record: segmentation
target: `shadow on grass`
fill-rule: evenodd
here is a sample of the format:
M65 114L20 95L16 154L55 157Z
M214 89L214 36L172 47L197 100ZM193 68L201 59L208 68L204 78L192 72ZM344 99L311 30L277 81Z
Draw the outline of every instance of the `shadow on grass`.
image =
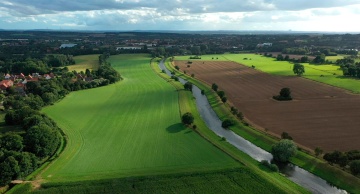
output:
M183 125L185 124L179 123L171 125L170 126L166 128L167 132L172 133L178 133L184 131L186 128L187 127Z

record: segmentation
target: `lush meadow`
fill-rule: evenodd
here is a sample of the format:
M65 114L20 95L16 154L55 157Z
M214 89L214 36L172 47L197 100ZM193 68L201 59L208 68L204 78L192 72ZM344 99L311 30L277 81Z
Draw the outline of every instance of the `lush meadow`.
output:
M45 110L47 114L51 115L68 134L68 144L65 150L60 156L42 175L43 181L42 188L34 193L197 193L290 193L306 193L308 192L279 174L274 173L235 148L206 128L197 111L191 93L182 89L181 83L171 81L165 76L155 76L154 71L161 71L153 65L153 70L148 67L149 58L140 55L134 56L112 56L111 61L125 79L119 83L101 88L73 93L58 104ZM180 113L187 111L193 112L196 120L197 130L192 130L184 127L180 122ZM26 187L17 191L22 192Z
M81 182L55 183L43 184L44 189L39 190L34 193L54 194L67 193L101 193L105 194L122 193L215 193L275 193L287 193L279 188L273 187L267 180L254 182L257 177L247 168L236 168L227 170L203 172L204 173L191 173L175 174L158 176L132 177L117 179Z
M180 117L178 99L178 94L174 88L155 74L149 66L149 57L142 55L121 55L111 57L110 61L123 77L123 81L104 87L89 90L85 90L72 93L55 105L45 108L44 112L56 121L68 137L67 145L63 153L40 175L44 180L52 182L62 181L85 180L130 176L206 170L228 168L239 166L237 162L199 136L191 130L184 127L180 122Z

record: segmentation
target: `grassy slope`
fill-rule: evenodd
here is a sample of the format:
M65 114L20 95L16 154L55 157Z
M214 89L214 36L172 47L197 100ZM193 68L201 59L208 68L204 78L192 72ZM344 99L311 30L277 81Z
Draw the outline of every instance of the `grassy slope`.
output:
M210 139L218 147L225 150L238 160L251 161L247 166L253 166L250 168L239 165L235 169L216 171L210 171L198 173L184 173L168 175L155 176L133 177L117 179L93 181L72 182L60 183L47 183L43 185L45 189L36 191L36 193L97 193L101 191L101 193L192 193L196 192L203 193L292 193L307 193L302 188L283 177L277 173L271 173L268 169L261 166L258 168L258 163L253 160L248 156L226 142L222 140L207 128L197 112L193 97L190 92L182 90L183 86L178 82L170 81L166 74L161 74L159 68L155 65L153 65L154 70L178 90L179 98L180 111L185 112L189 111L193 113L195 117L195 123L198 127L198 132L207 139Z
M108 178L149 174L169 173L186 171L216 169L239 166L239 164L180 123L178 100L178 94L170 84L164 84L163 80L154 74L149 67L149 58L138 55L122 55L111 57L110 61L125 79L121 82L105 87L72 93L56 105L45 108L44 112L56 121L68 136L68 145L60 156L41 176L48 181L65 181Z
M93 54L95 55L86 55L76 56L74 57L75 63L75 65L66 66L69 68L69 71L73 71L74 70L78 72L83 71L85 72L86 69L92 70L96 70L98 67L98 59L99 55L97 54Z
M342 188L352 193L360 193L360 179L335 167L329 165L325 162L307 154L299 151L296 157L292 158L291 162L321 177L329 182ZM255 65L256 69L260 69L262 71L276 75L293 75L293 73L289 66L289 62L278 62L271 58L264 57L260 55L250 54L227 54L219 56L219 60L231 60L248 66ZM277 140L266 134L245 126L238 124L237 126L230 128L235 132L251 142L265 150L270 151L272 146ZM208 96L210 104L221 119L227 118L232 116L229 112L229 107L220 103L220 100L215 93L210 90ZM330 68L325 68L332 65L320 65L322 66L309 65L328 71L335 70ZM201 85L205 89L209 86L197 80L193 80L197 85ZM315 70L309 72L326 75L323 71L319 71ZM360 81L348 79L350 82L359 82L354 85L359 85ZM338 80L338 83L344 79L330 79L334 81ZM243 60L243 58L247 58L252 60ZM320 77L314 74L312 76Z

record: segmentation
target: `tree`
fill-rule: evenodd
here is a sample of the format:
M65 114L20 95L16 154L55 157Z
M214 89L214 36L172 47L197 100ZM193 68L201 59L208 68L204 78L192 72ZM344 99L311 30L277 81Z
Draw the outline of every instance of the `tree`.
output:
M234 125L235 123L236 122L230 119L225 119L222 123L222 127L226 129L227 128Z
M275 160L281 162L287 162L291 157L295 155L297 151L297 147L293 141L292 140L284 139L272 146L272 148L271 152Z
M346 154L343 153L339 151L335 150L335 151L331 153L327 153L322 157L331 164L335 163L336 164L340 164L338 165L342 167L346 166L347 162L348 162L348 158L347 158Z
M193 115L189 112L188 112L182 115L182 122L187 125L189 125L193 123L194 119Z
M283 98L287 98L291 97L291 90L288 88L282 88L280 92L280 96L285 97Z
M301 57L300 61L301 63L305 63L308 62L308 57L306 56L302 56L304 57Z
M279 95L275 96L272 97L277 100L282 101L292 100L291 93L291 92L290 88L282 88L279 93Z
M213 83L212 85L212 89L215 91L219 90L218 89L218 88L217 84Z
M278 54L277 58L275 59L279 61L283 61L284 59L283 55L282 54Z
M360 160L354 160L356 161L352 161L350 164L350 170L352 174L356 175L360 173Z
M1 147L7 149L7 150L20 151L23 149L23 139L20 135L13 133L6 133L5 135L1 137L0 142Z
M321 148L317 147L316 147L314 151L315 151L315 153L316 157L317 157L323 153L323 150Z
M39 124L41 125L30 127L32 128L28 129L26 133L24 138L25 146L26 150L34 154L39 157L44 157L52 155L54 153L60 142L60 134L47 125L45 124Z
M33 126L38 125L42 122L43 122L44 119L43 118L41 115L35 115L25 118L23 122L22 123L23 129L27 130L28 129Z
M192 87L193 87L192 83L188 82L187 81L184 85L184 89L187 90L192 91Z
M223 91L218 91L217 93L220 98L223 98L225 96L225 92Z
M2 186L10 183L11 180L15 179L20 171L20 169L16 160L13 156L9 156L1 163L0 164L0 186Z
M293 140L293 139L287 132L283 132L281 135L281 138L284 139Z
M17 154L14 156L17 161L20 168L19 176L22 178L24 178L32 172L35 171L38 166L38 161L37 157L33 154L28 152L22 152L18 154Z
M194 46L192 47L191 48L191 53L194 55L201 55L201 51L200 46Z
M224 103L228 102L227 101L227 97L225 96L221 98L221 101Z
M293 70L294 74L299 75L297 76L301 76L304 72L305 74L305 70L304 65L297 63L295 63L293 67Z
M289 55L286 55L284 59L285 61L289 61L290 60Z
M321 64L325 62L325 55L323 54L319 55L317 55L313 61L315 63Z

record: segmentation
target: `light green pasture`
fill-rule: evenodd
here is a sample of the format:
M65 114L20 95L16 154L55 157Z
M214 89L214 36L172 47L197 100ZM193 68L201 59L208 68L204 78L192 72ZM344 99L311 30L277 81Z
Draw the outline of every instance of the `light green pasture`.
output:
M55 105L45 108L44 112L54 119L67 135L68 142L64 151L60 156L42 175L43 180L55 182L62 181L87 180L107 178L180 172L197 171L229 168L241 165L202 138L196 133L181 125L178 100L178 93L172 85L168 84L161 78L157 76L149 66L150 58L144 55L120 55L111 57L109 61L121 74L124 80L108 86L99 88L74 92Z

